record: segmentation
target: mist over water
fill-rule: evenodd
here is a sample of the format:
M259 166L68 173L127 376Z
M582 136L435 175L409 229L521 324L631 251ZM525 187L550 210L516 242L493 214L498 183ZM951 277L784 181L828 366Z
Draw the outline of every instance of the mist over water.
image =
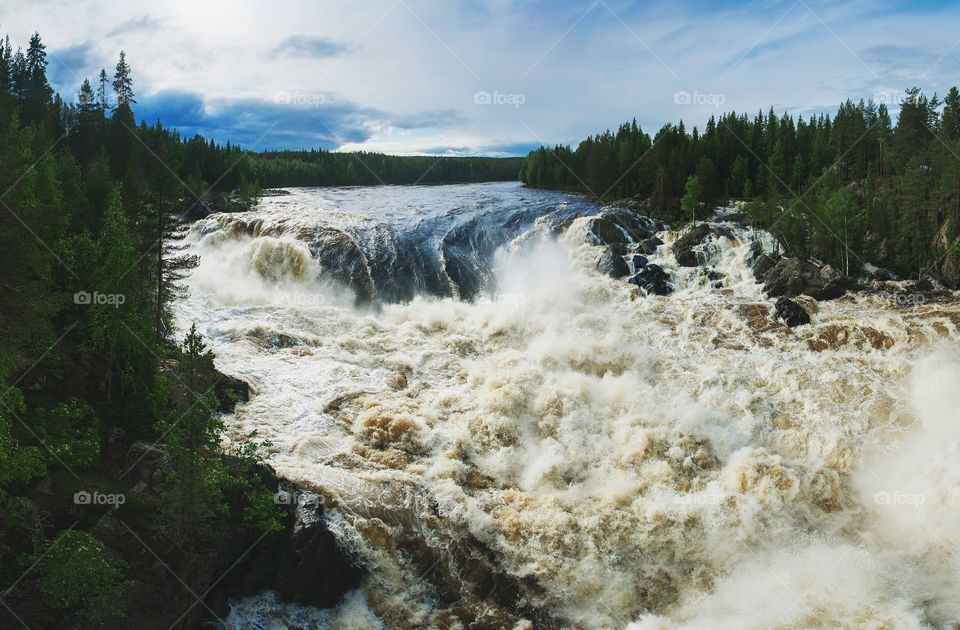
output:
M770 235L736 226L704 247L709 266L724 275L720 288L696 268L679 268L667 246L649 258L669 271L676 291L668 297L647 296L632 285L600 275L589 218L601 209L579 197L523 189L514 183L482 185L295 190L290 196L265 198L253 212L212 217L195 225L187 239L201 261L177 314L182 327L195 321L216 354L219 369L248 381L256 395L228 419L229 440L242 441L252 432L273 443L270 460L281 475L324 496L331 530L369 567L363 588L315 623L331 627L456 627L476 618L494 627L673 628L922 628L960 624L960 512L956 508L960 474L960 307L951 302L906 303L862 293L817 305L812 325L789 330L779 322L750 269L751 251L776 247ZM239 628L278 607L267 597L238 604L230 620ZM666 230L658 235L669 245L678 235Z

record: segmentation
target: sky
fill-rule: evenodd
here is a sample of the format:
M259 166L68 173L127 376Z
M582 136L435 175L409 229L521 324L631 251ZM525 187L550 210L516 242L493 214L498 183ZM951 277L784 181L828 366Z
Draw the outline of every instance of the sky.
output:
M0 0L0 30L23 47L34 30L41 33L48 50L50 83L71 102L85 76L94 81L103 66L111 74L122 49L133 69L137 117L255 150L312 148L376 151L398 154L521 155L541 144L569 144L633 118L651 135L668 121L701 127L710 116L732 110L754 113L761 109L807 115L833 111L847 97L895 104L907 86L943 94L956 80L960 59L960 2L917 1L913 2L792 0L751 2L584 0L275 0L271 1L153 0L144 3L115 0Z

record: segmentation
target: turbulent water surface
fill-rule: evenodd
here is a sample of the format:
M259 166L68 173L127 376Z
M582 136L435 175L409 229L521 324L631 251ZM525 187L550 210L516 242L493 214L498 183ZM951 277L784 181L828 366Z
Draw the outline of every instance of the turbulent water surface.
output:
M650 258L668 271L676 291L668 297L646 296L636 286L604 276L596 268L601 249L589 228L600 208L579 197L523 189L514 183L473 185L292 190L290 195L266 198L250 213L213 216L195 225L187 238L201 261L177 316L183 326L195 321L216 354L219 369L249 381L256 395L227 420L231 442L253 433L272 442L270 460L285 478L319 492L326 502L330 528L369 568L363 583L338 609L321 613L277 604L270 594L237 603L229 621L236 627L350 627L802 628L945 628L960 622L960 453L960 307L950 300L895 299L892 293L859 294L815 305L812 326L783 327L749 268L753 252L776 247L769 235L733 225L701 252L708 266L725 275L718 283L694 268L678 268L669 247L677 233L659 232L666 245Z

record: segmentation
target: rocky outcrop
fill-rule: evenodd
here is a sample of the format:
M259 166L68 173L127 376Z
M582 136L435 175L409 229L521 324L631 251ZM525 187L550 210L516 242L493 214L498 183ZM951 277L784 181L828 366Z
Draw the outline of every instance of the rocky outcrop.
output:
M684 267L694 267L700 264L694 248L702 243L712 232L711 226L705 224L699 224L690 229L673 244L672 249L678 264Z
M639 242L652 237L657 230L662 229L662 224L648 218L636 214L628 210L615 208L613 209L606 209L596 216L591 218L589 230L598 244L623 244Z
M597 268L599 272L612 278L617 279L628 276L630 272L629 266L621 253L618 253L618 249L613 246L607 246L602 252L597 262Z
M296 504L292 512L281 555L270 586L283 600L305 603L322 608L332 607L338 603L344 592L360 585L361 571L339 546L335 537L327 528L323 519L324 512L318 496L310 492L300 491L296 497Z
M189 197L181 201L180 220L190 222L201 220L212 214L245 212L251 208L256 200L242 197L235 194L210 194L202 198Z
M664 243L660 238L653 236L649 238L639 242L636 247L637 253L643 254L649 256L655 254L658 247L664 245Z
M702 223L693 226L673 244L672 249L679 265L683 267L694 267L704 263L704 259L697 253L697 247L703 244L711 236L716 238L723 237L735 239L735 235L731 228L722 224L712 224Z
M802 325L809 324L811 320L809 314L802 306L787 297L782 297L777 300L775 308L778 316L791 328Z
M220 373L216 371L217 379L214 385L214 391L218 401L220 411L224 413L228 413L232 412L237 404L249 401L250 395L249 385L243 380Z
M126 471L123 478L134 483L131 492L139 493L158 487L168 477L172 470L172 463L165 445L141 441L134 441L127 452L124 465Z
M633 276L629 278L628 282L637 286L644 290L648 294L653 294L663 296L668 295L673 292L673 288L669 281L669 275L659 265L653 264L648 264Z
M345 593L359 586L363 571L357 560L339 546L335 537L326 526L322 502L316 494L305 490L291 489L278 492L279 501L288 509L283 531L269 534L249 550L246 556L238 557L238 565L227 574L227 578L213 595L209 605L218 615L227 613L229 599L258 593L267 589L275 592L282 601L298 603L318 608L329 608L337 605Z
M164 630L174 626L187 629L202 628L228 616L230 599L272 590L281 600L319 608L329 608L338 604L345 593L359 587L363 571L357 560L341 548L326 525L323 505L314 493L292 489L286 493L278 493L278 509L285 510L282 530L265 533L245 525L240 518L223 518L214 530L216 534L188 559L191 568L172 573L183 561L175 557L176 550L169 550L151 537L157 523L152 512L141 514L128 507L103 516L90 531L133 567L124 588L124 618L108 621L99 627L103 630L139 628ZM263 467L260 482L275 489L279 481L271 469ZM227 492L231 513L236 513L236 501L244 492L238 488ZM160 556L156 558L145 550L144 541ZM190 591L202 599L199 603Z
M803 294L819 300L831 300L843 296L852 285L848 279L828 265L821 266L809 261L805 261L795 258L783 258L763 275L764 290L771 297L778 297L782 296L793 297Z
M755 258L752 267L752 271L755 277L758 281L762 281L764 276L772 269L774 268L779 260L779 257L762 253L758 253Z

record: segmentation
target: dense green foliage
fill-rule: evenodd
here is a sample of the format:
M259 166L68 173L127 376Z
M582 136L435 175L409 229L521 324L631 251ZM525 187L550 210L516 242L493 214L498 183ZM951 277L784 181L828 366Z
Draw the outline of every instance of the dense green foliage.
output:
M125 491L135 480L120 481L127 446L137 438L159 443L173 468L147 517L152 541L168 556L187 559L214 526L209 518L225 513L225 493L250 491L250 500L239 499L238 518L252 511L258 521L251 526L276 529L276 516L264 503L264 489L247 480L257 455L248 448L227 467L218 446L223 428L213 386L219 376L194 330L181 348L172 339L169 308L183 273L195 262L181 254L171 239L179 214L211 188L242 186L244 152L197 138L186 141L159 125L136 125L131 107L136 103L130 66L122 52L112 82L103 71L97 89L84 80L76 105L67 105L49 88L45 49L39 35L32 36L27 51L13 50L7 38L0 49L0 428L0 625L18 623L8 612L46 624L63 617L78 628L121 613L125 565L92 528L104 512L121 504L91 505L76 497L100 488Z
M652 138L633 122L583 140L575 150L565 145L531 151L521 170L521 179L530 186L576 190L609 200L638 195L648 201L650 212L668 220L690 219L698 204L710 207L725 200L750 200L749 211L760 224L773 229L796 255L817 257L846 269L866 260L911 275L935 273L954 286L960 278L957 256L960 226L960 91L953 87L942 101L935 95L929 99L916 88L905 91L896 125L884 104L844 102L833 117L823 114L808 119L770 112L752 117L734 112L709 120L702 132L695 128L688 132L683 123L666 125ZM696 181L696 196L687 185Z
M76 607L84 618L96 621L104 618L120 616L122 611L122 571L125 563L114 558L98 540L86 532L70 530L37 554L36 567L39 577L39 589L50 606L61 609L70 609Z

